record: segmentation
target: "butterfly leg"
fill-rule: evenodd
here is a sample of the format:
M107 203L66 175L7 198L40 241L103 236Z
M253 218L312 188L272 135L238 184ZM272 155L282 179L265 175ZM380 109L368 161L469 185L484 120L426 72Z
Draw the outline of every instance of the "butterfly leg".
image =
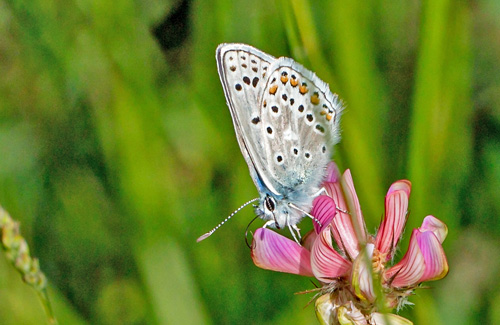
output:
M350 214L349 211L339 208L341 207L336 206L336 209L341 212L347 214L351 215Z
M294 238L295 242L299 244L300 246L300 240L301 238L299 230L296 225L291 226L289 223L288 227L293 238ZM297 235L294 233L297 232ZM298 234L299 240L297 237Z
M289 206L303 213L310 218L315 222L321 227L322 225L320 221L316 218L310 214L308 213L304 210L292 203L289 203Z
M289 219L290 217L289 213L287 216L287 221L286 221L290 232L296 243L297 242L300 246L301 237L300 233L300 229L294 223L293 225L291 224Z
M300 232L300 229L296 226L298 225L292 225L292 227L296 232L298 236L299 241L303 240L302 239Z
M323 195L328 195L327 191L326 191L325 187L322 187L318 192L313 195L313 197L316 197L325 194Z
M322 187L318 192L313 195L315 197L322 195L328 195L327 191L326 191L325 187ZM347 210L341 209L340 207L336 206L336 209L341 212L343 213L350 214Z

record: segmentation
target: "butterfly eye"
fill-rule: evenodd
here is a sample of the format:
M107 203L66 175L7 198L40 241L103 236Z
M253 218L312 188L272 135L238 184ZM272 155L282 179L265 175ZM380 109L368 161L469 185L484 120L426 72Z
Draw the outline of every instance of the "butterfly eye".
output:
M272 197L268 196L267 196L265 200L265 204L268 210L272 212L273 210L274 212L275 206L275 201Z

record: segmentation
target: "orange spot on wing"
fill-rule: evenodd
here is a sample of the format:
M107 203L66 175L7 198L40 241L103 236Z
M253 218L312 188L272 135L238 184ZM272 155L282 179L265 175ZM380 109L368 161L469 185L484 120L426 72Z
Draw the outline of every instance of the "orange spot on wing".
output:
M311 103L315 105L319 104L320 100L319 99L318 93L316 91L313 95L312 97L311 95Z
M307 85L304 82L303 84L299 86L299 92L303 95L307 93L308 91Z
M288 81L288 77L286 76L281 76L280 79L283 84L286 84Z
M290 81L290 83L292 87L296 87L298 84L298 80L295 78L291 78Z
M274 86L270 87L269 92L272 96L273 95L276 93L278 86L279 85L272 85Z
M332 118L332 114L328 113L326 116L327 121L330 121Z

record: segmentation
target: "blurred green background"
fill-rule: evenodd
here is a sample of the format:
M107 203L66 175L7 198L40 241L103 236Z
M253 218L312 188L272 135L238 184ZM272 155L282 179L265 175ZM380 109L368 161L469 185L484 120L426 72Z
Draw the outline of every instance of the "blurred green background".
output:
M451 270L446 279L428 284L431 290L422 289L410 300L416 304L401 313L418 324L500 324L500 112L500 4L499 0L355 1L273 1L219 0L208 1L0 0L0 202L22 226L22 231L50 281L50 293L60 324L303 324L316 322L310 295L293 295L314 286L307 278L261 270L254 266L244 240L244 230L254 213L248 207L206 241L198 244L194 241L243 203L257 195L238 146L216 69L215 50L220 42L245 42L276 56L290 56L318 74L348 105L342 120L343 137L334 157L343 170L350 167L369 229L374 232L384 211L384 195L391 183L405 177L413 182L408 225L400 251L406 251L409 229L420 225L425 215L432 214L448 224L450 233L444 244ZM4 256L0 256L0 319L2 324L43 324L45 316L34 291L24 284ZM301 226L305 231L312 226L307 220Z

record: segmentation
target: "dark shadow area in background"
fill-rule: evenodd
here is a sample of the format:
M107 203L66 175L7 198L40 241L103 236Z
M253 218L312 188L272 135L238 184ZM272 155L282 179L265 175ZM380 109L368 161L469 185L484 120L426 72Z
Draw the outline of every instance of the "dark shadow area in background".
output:
M163 51L167 51L174 48L180 47L190 34L189 21L189 15L191 4L189 0L181 0L173 10L169 12L165 18L151 29L154 36L158 41Z

